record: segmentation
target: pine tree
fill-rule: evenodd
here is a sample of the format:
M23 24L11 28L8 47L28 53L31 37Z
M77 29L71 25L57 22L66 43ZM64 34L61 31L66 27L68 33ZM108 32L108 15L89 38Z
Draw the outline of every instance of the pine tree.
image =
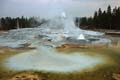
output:
M96 10L94 14L93 21L94 25L97 26L98 22L98 14Z
M109 5L107 9L107 25L110 30L111 28L112 19L111 10L111 6Z
M101 8L99 8L98 13L98 28L101 28L101 24L102 22L101 23L102 19L101 21L102 16L102 12Z

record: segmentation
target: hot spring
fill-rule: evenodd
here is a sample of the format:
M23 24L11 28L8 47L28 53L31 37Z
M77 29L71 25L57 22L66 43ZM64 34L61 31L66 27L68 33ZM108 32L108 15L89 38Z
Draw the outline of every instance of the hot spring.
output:
M106 63L107 63L106 58L104 56L100 55L92 56L78 53L70 54L66 54L58 52L50 48L45 47L42 46L40 47L36 50L35 50L28 52L19 54L12 57L8 59L5 63L6 67L7 65L9 69L17 70L21 71L19 70L34 70L39 71L56 72L67 72L78 71L82 71L87 69L87 70L95 68L95 66L102 64L100 65L102 65Z

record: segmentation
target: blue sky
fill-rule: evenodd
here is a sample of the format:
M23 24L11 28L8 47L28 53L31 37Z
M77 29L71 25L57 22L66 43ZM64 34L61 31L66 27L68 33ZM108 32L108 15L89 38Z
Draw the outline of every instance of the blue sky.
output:
M59 13L63 11L64 11L69 15L74 17L77 16L90 16L94 14L94 11L99 10L97 9L102 8L102 10L105 10L109 4L110 6L111 4L112 8L113 8L120 5L120 0L0 0L0 17L11 16L11 17L24 16L34 16L47 17L47 15L52 14Z

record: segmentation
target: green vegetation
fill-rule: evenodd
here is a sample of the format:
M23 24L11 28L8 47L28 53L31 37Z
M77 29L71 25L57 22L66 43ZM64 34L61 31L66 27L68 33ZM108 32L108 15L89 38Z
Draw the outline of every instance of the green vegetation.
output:
M110 4L107 9L108 10L102 11L100 7L98 11L95 11L94 16L92 17L82 17L80 21L80 26L81 24L82 28L93 29L111 29L109 30L113 29L116 30L120 30L120 7L115 7L112 11Z
M38 19L37 17L33 17L27 18L23 16L22 17L12 18L10 17L0 18L0 30L4 30L17 29L19 25L19 28L28 28L35 27L39 26L45 22L47 21L43 19L39 20Z

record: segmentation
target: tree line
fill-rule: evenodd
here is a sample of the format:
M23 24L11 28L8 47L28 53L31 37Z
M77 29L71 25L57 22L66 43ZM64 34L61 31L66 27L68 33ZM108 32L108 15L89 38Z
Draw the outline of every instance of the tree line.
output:
M94 13L93 17L88 17L76 18L75 20L75 24L81 28L90 29L109 29L120 30L120 7L116 7L113 9L112 10L110 4L107 9L107 10L102 11L100 7L99 10ZM0 18L0 30L4 30L17 29L17 28L19 24L19 28L28 28L35 27L39 26L47 21L48 20L42 19L37 20L37 19L38 18L34 17L27 18L23 16L22 17L12 18L10 17Z
M94 16L92 17L82 17L80 20L80 26L82 26L82 28L93 29L109 29L120 30L120 7L116 7L113 9L112 10L110 4L107 9L107 10L102 11L100 7L98 11L95 11Z
M19 25L19 28L28 28L40 26L41 24L45 22L45 20L44 19L38 20L37 21L37 17L33 17L27 18L23 16L21 17L14 18L8 17L6 17L2 18L4 17L0 18L0 30L4 30L17 29Z

